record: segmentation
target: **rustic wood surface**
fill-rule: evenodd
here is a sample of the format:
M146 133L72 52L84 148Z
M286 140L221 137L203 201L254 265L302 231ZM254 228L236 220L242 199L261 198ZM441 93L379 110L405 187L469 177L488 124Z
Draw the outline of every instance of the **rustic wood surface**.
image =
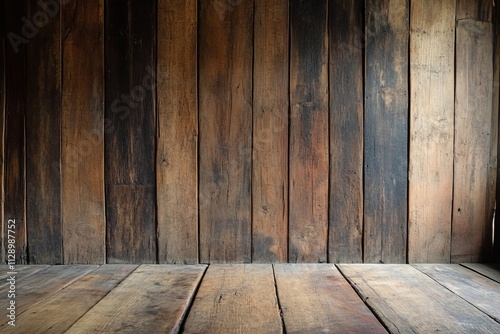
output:
M493 16L494 6L493 8L495 2L490 0L457 0L457 10L456 12L457 20L468 19L491 22Z
M493 113L497 115L500 113L500 10L498 6L495 8L494 29L494 83L494 90ZM496 127L497 143L497 175L496 193L491 195L491 197L500 198L500 177L498 176L500 171L500 159L498 159L500 155L500 137L498 132L499 130L500 118L497 123L491 126ZM495 226L497 227L494 232L494 236L495 240L500 240L500 222L500 215L495 214ZM492 261L500 263L500 242L496 242Z
M197 79L197 0L159 0L158 5L158 74L162 79L158 81L158 133L157 144L158 148L156 164L157 168L158 238L158 254L160 263L198 263L198 257L198 128ZM178 81L182 79L182 86Z
M0 118L1 116L0 125L0 167L0 223L2 227L2 231L0 257L3 264L6 260L5 255L6 248L4 246L7 239L5 236L7 234L3 231L4 221L4 185L5 181L4 177L5 163L4 157L5 153L5 106L6 108L5 100L6 96L5 91L5 48L6 42L5 35L5 15L0 15L0 35L2 36L0 39ZM0 8L5 11L3 0L0 0Z
M461 265L468 268L499 283L500 283L500 264L486 264L470 263L466 263Z
M0 268L0 288L8 285L10 283L6 279L13 275L8 273L14 272L21 277L25 278L36 273L41 270L46 268L50 265L18 265L14 266L14 270L12 270L6 265L2 265Z

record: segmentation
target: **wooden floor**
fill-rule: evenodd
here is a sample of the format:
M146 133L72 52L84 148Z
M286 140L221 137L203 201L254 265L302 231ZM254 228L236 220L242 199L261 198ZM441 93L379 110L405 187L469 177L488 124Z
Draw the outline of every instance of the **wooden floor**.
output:
M15 287L16 315L15 328L7 324L8 291L12 288L6 279L10 276L5 265L0 273L1 333L253 333L403 333L500 333L500 266L473 264L451 265L333 265L329 264L279 265L252 264L248 265L207 265L187 266L159 265L132 265L18 266Z

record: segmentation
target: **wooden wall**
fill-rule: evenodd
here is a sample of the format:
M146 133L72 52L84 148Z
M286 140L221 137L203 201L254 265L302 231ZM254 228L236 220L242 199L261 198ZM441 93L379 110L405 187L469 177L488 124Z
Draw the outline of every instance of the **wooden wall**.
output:
M497 187L498 118L500 62L499 37L492 0L136 0L2 0L1 27L3 40L0 56L1 151L3 257L7 248L7 220L16 219L16 263L179 263L256 262L357 262L380 263L430 262L468 262L492 260L492 225Z

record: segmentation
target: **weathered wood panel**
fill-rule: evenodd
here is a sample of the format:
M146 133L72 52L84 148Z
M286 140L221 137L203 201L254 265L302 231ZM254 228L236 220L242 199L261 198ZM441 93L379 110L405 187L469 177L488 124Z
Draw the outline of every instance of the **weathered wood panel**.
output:
M290 11L290 95L291 111L289 167L290 178L289 227L289 262L327 262L328 216L328 170L329 166L328 155L328 49L327 16L328 5L326 0L310 1L292 0Z
M283 319L287 333L388 333L339 272L334 265L320 264L296 265L274 265L277 291L280 304L283 314Z
M33 26L36 31L33 38L26 45L26 70L25 74L26 94L26 158L26 209L27 235L30 264L59 264L63 262L62 241L61 184L61 28L61 18L59 9L53 18L41 10L37 0L28 0L26 17L41 27Z
M500 264L484 264L472 263L468 263L466 264L462 264L462 267L463 266L470 269L499 283L500 283Z
M491 22L493 14L493 5L496 1L486 0L457 0L457 7L456 16L457 20L468 19Z
M184 325L183 333L282 333L283 331L275 288L272 265L265 265L254 264L250 265L211 265L208 269Z
M150 263L156 261L155 179L156 101L156 1L150 0L139 2L133 1L107 0L105 7L106 53L105 65L106 103L104 127L105 135L105 171L106 193L108 263L130 262Z
M64 263L88 263L103 264L105 259L104 151L104 89L103 85L104 67L104 0L93 0L91 1L72 1L62 6L62 29L64 36L62 43L63 76L62 81L62 163L61 167L62 183L62 211Z
M14 273L15 272L24 278L25 278L38 272L39 271L44 269L48 267L48 265L17 265L16 264ZM13 271L10 269L8 265L3 265L1 266L0 275L0 287L4 287L10 283L5 280L10 276L9 273Z
M329 3L329 31L330 65L329 77L330 87L330 168L329 221L329 261L337 263L342 262L362 262L363 234L363 115L364 111L363 96L363 52L362 37L359 33L364 27L364 2L360 0L342 0Z
M252 92L253 22L253 1L238 1L231 5L220 7L217 2L203 0L200 4L198 46L199 44L199 87L200 161L199 181L200 229L200 261L204 263L213 262L251 262L251 183L252 151Z
M499 7L495 7L494 32L495 32L494 39L494 101L493 103L494 109L493 113L500 113L500 11ZM500 263L500 218L500 214L495 214L495 228L494 235L495 245L493 261ZM497 142L497 170L496 199L500 199L500 159L498 159L500 155L500 144ZM496 124L497 136L500 126L500 118ZM496 208L500 207L500 200L495 201L499 203ZM500 135L497 140L500 141Z
M409 191L408 262L448 263L450 259L453 176L454 110L455 7L457 0L434 1L411 1L410 62L410 120Z
M407 191L408 147L408 58L409 13L408 0L366 0L366 21L367 37L365 63L365 122L364 153L365 169L364 178L365 182L364 195L364 261L370 263L406 263L407 231Z
M207 266L142 265L70 328L66 333L143 333L147 332L154 333L179 333L180 326L186 317L187 311L193 300L195 291L199 284L205 270Z
M464 262L476 262L485 260L491 250L491 226L491 222L486 221L486 204L488 164L489 160L492 102L493 68L492 28L491 23L481 22L473 20L460 20L457 25L456 32L456 79L455 112L454 187L451 255L451 261L455 263Z
M0 226L2 226L1 248L0 255L0 259L4 264L6 260L5 255L5 246L7 242L6 234L3 230L4 222L4 172L5 159L4 161L5 151L5 76L5 15L0 15L0 91L0 161ZM0 0L0 8L5 11L3 0Z
M289 73L289 23L288 14L289 1L285 0L272 1L256 0L255 5L253 91L253 166L252 191L253 207L252 236L253 248L252 261L257 262L286 262L288 254L288 145Z

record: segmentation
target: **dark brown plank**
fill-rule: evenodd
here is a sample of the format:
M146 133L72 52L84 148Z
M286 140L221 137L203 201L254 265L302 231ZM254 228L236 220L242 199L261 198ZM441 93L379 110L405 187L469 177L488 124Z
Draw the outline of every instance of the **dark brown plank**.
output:
M292 0L290 11L291 38L290 53L290 96L291 110L289 167L290 169L289 262L327 262L328 206L328 64L327 0L313 1Z
M180 326L186 317L188 308L194 298L194 293L200 282L206 268L204 265L192 266L158 265L142 265L111 292L69 329L66 333L179 333Z
M156 78L156 0L137 1L107 0L105 4L106 57L105 62L106 73L105 77L106 93L104 132L105 130L105 167L108 263L130 262L151 263L156 261L155 176L155 148L156 126L155 104ZM126 236L136 236L133 240Z
M7 36L5 47L5 90L6 94L5 105L5 125L4 178L4 207L3 218L5 223L10 219L15 221L16 249L15 260L16 264L27 264L28 259L26 237L25 204L25 114L26 99L25 90L25 43L21 42L23 23L20 19L25 16L25 1L3 1L4 13L10 13L5 18L5 29ZM8 235L5 229L1 235Z
M158 81L158 146L157 169L158 233L158 254L160 263L198 263L198 257L198 171L197 166L198 124L197 89L197 0L158 0L158 71L165 74L165 80Z
M274 282L272 265L259 264L245 265L237 264L235 265L211 265L208 269L194 301L184 326L183 333L283 333Z
M452 333L498 333L500 329L500 324L466 301L444 287L426 275L409 265L401 265L356 264L352 265L339 265L340 270L369 307L391 333L433 333L437 332Z
M363 198L363 52L358 31L363 28L363 23L364 2L360 0L343 0L330 2L329 9L330 85L330 190L329 221L329 261L335 263L344 262L362 262Z
M254 89L253 96L254 117L253 124L253 162L252 193L253 206L252 237L253 247L252 262L286 262L288 249L288 121L289 96L288 92L289 84L289 26L288 13L289 1L285 0L272 1L256 0L255 7L253 85Z
M62 205L64 263L101 264L105 262L105 215L104 192L104 97L103 77L104 73L104 0L93 0L91 1L72 1L62 6L62 29L64 33L62 44L63 59L62 124L62 163L61 167L62 183Z
M239 1L222 12L214 1L202 0L199 7L199 100L200 148L199 196L200 214L200 261L204 263L225 262L251 262L251 202L252 128L252 71L253 1Z
M455 139L454 162L454 187L451 256L452 263L486 261L491 251L491 221L486 221L486 204L488 167L490 152L490 139L492 104L493 68L492 27L491 23L468 20L460 20L457 25L456 36L456 83L455 106Z
M6 40L5 27L5 15L1 14L0 19L0 89L0 159L0 224L3 230L4 223L4 168L5 162L4 158L5 150L5 78L5 44ZM6 260L4 246L7 239L5 236L6 235L2 229L0 258L3 264ZM3 0L0 0L0 8L5 11Z
M457 20L466 19L471 19L490 22L492 21L493 12L494 8L493 6L495 2L490 0L457 0L457 7L456 18Z
M433 1L411 1L410 62L410 121L409 190L408 259L410 263L417 262L446 263L450 262L452 194L453 186L454 99L455 15L456 0Z
M364 157L365 169L364 178L365 182L364 201L364 262L373 263L406 263L407 225L408 126L408 68L409 0L366 0L366 19L367 39L365 64L365 118Z
M478 273L491 279L499 283L500 283L500 264L488 264L470 263L466 263L464 264L460 264L463 266Z
M283 311L283 319L287 333L388 333L358 296L334 265L322 264L314 264L294 265L296 264L274 265L276 283L280 305Z
M53 17L46 16L47 22L36 34L26 46L26 158L26 210L27 236L30 264L59 264L63 262L62 241L61 184L61 20L60 11ZM27 5L27 18L34 20L38 17L37 13L44 13L36 0L28 0Z

